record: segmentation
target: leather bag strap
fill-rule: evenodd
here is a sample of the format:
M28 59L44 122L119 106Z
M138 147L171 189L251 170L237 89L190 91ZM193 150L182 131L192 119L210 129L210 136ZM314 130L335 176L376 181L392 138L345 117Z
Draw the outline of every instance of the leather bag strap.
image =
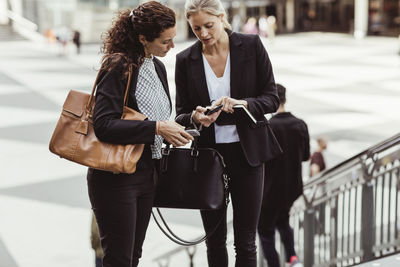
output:
M130 89L131 79L132 79L133 67L131 64L129 67L129 74L127 84L125 91L124 100L124 106L127 106L128 104L128 98Z
M164 234L168 238L175 243L179 245L186 246L193 246L198 244L208 239L212 235L214 234L217 229L223 221L225 213L223 214L211 232L196 240L190 241L181 238L173 232L164 218L159 208L156 208L159 218L160 216L161 223L157 218L154 212L152 210L152 215L154 220L159 228ZM227 207L229 203L229 179L226 173L224 173L223 176L225 203L224 208L226 214Z
M160 230L164 233L165 236L175 243L179 245L186 246L193 246L199 244L204 241L208 239L211 235L213 235L222 222L224 218L224 215L222 215L218 222L211 232L196 240L190 241L185 240L176 235L171 229L165 220L159 208L156 208L158 214L161 220L164 227L161 224L157 218L153 211L152 212L152 216ZM228 207L225 207L225 214L226 212L226 208ZM164 229L165 226L166 229Z
M86 108L88 111L91 111L92 105L93 97L96 91L97 87L97 83L101 73L101 69L100 69L97 75L89 98L87 103ZM127 106L129 92L131 81L133 70L133 66L131 65L129 65L129 71L127 85L125 89L124 97L124 101L123 106Z

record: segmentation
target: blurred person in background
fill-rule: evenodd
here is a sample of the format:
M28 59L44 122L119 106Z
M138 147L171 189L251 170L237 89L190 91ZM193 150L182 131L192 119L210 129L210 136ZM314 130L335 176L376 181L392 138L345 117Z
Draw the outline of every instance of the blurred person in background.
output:
M269 267L280 267L280 261L279 256L275 248L275 231L278 230L280 235L281 241L285 249L286 261L293 267L299 267L303 266L296 255L294 248L294 240L293 231L289 223L289 212L294 202L303 192L302 167L302 162L308 160L310 156L310 146L308 128L306 123L285 110L286 96L286 88L280 84L276 84L280 103L277 113L270 120L270 125L284 153L266 163L266 167L264 191L259 223L258 227L258 231L263 252Z
M262 15L259 19L258 22L259 28L259 32L262 37L267 37L268 25L267 17L266 15Z
M316 18L316 14L315 5L311 5L308 10L307 13L306 17L304 19L303 23L305 30L309 31L313 30L314 21Z
M398 55L400 55L400 35L399 33L398 40L398 44L399 50L398 51ZM400 23L399 22L399 24L400 24Z
M372 12L370 16L370 29L373 35L380 35L383 31L383 26L384 28L383 22L383 18L379 11L378 10L373 12Z
M75 30L73 34L73 40L72 38L74 45L75 43L77 54L80 54L81 40L80 36L81 36L80 32L77 30Z
M65 26L63 26L56 29L55 32L56 39L59 47L59 51L58 55L61 56L66 56L68 53L68 43L70 39L71 35L70 29Z
M312 155L310 159L310 177L311 177L325 170L326 168L325 160L324 158L323 151L327 149L327 142L326 138L320 136L317 140L318 147L317 149Z
M104 254L101 245L100 236L97 223L95 218L94 213L92 213L91 230L90 240L91 242L91 246L93 249L95 253L95 267L102 267L102 261Z
M243 27L243 32L247 34L258 34L257 20L253 17L249 17L245 25Z
M45 29L44 35L47 40L49 44L52 44L56 42L56 40L57 42L56 37L52 29L47 29L46 31Z
M224 158L227 173L230 178L229 188L232 201L233 215L234 244L236 253L236 267L256 267L257 263L256 231L261 207L264 181L264 164L271 156L268 145L268 133L264 114L275 112L279 104L271 62L259 36L232 32L226 16L226 12L220 0L187 0L185 6L185 15L198 41L176 56L176 121L183 125L202 129L198 142L198 147L215 148ZM228 267L226 207L218 210L201 211L204 228L209 237L206 241L208 263L208 267ZM258 121L257 127L252 127L249 123L236 120L232 113L236 104L243 105ZM205 115L207 105L213 108L221 104L223 109L211 115ZM233 117L232 122L218 120L222 112L225 117Z
M145 144L144 150L138 162L134 173L116 173L89 168L87 175L88 193L98 226L104 253L103 267L134 267L138 266L153 204L155 188L154 176L161 154L161 147L164 139L174 146L182 146L190 142L194 138L184 131L184 127L173 121L169 121L172 109L165 66L155 56L164 57L174 45L173 40L176 34L176 20L174 11L159 2L151 1L142 4L132 10L126 10L119 12L111 27L105 36L102 50L104 54L97 85L93 118L93 125L96 136L100 141L113 144ZM133 69L127 106L145 115L147 119L143 121L122 119L124 99L129 73Z
M275 37L275 32L277 28L276 21L276 20L275 16L271 15L267 17L267 29L266 27L267 33L267 38L271 41L269 42L273 42Z
M239 14L235 14L232 20L232 30L235 32L241 32L242 28L242 19L240 15Z

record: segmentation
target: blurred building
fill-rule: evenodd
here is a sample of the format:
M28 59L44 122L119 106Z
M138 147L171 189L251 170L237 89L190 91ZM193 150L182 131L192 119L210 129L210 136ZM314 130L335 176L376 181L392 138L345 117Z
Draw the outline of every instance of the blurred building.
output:
M400 34L400 0L225 0L224 3L229 12L231 20L238 13L241 17L242 21L251 16L257 18L263 15L272 15L276 17L277 21L277 29L278 33L306 31L346 32L358 35L367 34L374 34L396 36Z
M400 34L400 0L221 0L228 11L229 21L233 22L235 30L240 30L240 26L251 16L257 19L263 15L272 15L276 17L277 33L286 33L304 31L348 32L358 37L362 37L368 34L396 36ZM50 29L54 31L77 30L81 32L82 42L99 42L101 34L111 25L113 14L120 9L134 7L145 0L0 0L0 25L8 24L11 20L13 25L24 29L28 28L33 29L40 33L44 33ZM185 0L160 0L176 11L177 15L177 40L183 40L193 35L184 17L184 6ZM28 23L33 21L33 25Z
M100 42L102 33L106 31L111 24L115 12L121 9L135 7L145 0L0 0L0 24L12 24L20 29L21 27L28 26L29 22L36 25L36 31L43 34L50 30L56 34L76 30L80 31L82 42ZM183 17L183 1L176 1L177 5L174 4L175 1L169 1L165 0L160 2L167 4L177 11L178 21L177 40L181 40L186 38L186 22ZM184 31L179 28L184 26ZM35 27L28 27L32 29Z

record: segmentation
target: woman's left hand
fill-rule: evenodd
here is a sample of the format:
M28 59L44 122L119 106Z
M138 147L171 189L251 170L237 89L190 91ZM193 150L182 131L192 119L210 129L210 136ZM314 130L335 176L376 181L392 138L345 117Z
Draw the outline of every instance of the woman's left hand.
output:
M233 113L234 111L233 106L240 104L246 106L244 107L248 108L248 104L247 101L243 100L238 100L230 97L224 96L213 102L213 106L216 106L221 104L223 105L222 110L223 111L229 113Z
M200 106L197 106L195 111L193 114L193 121L198 124L200 124L206 127L209 127L212 123L216 121L218 117L221 112L221 110L218 111L210 115L205 115L205 113L207 110L208 109ZM211 107L211 108L212 109L214 106Z

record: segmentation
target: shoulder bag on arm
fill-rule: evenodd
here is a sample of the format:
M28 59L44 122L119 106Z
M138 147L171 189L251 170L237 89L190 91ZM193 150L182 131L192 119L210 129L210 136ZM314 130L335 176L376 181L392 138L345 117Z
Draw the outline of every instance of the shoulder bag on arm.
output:
M99 140L94 133L93 124L93 114L95 103L95 99L94 95L96 90L97 81L100 75L100 70L90 94L77 91L71 90L68 95L64 103L61 115L59 119L50 141L49 148L51 152L61 157L85 166L115 173L134 173L136 169L136 165L140 158L144 148L144 144L132 144L126 145L105 143ZM132 66L130 66L128 79L124 97L122 120L143 120L147 117L127 106L130 85L132 74Z

